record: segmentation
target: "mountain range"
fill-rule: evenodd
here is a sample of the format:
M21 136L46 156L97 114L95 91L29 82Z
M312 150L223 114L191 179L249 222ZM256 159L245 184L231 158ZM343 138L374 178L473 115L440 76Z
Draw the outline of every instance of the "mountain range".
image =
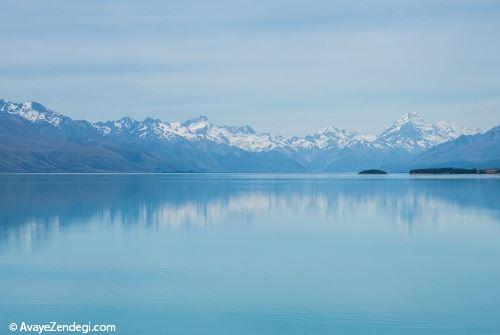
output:
M410 168L442 166L471 167L496 167L500 165L500 126L485 132L479 129L462 128L448 122L427 123L416 113L405 114L379 135L366 135L329 126L316 133L301 137L276 135L257 132L249 126L220 126L212 124L204 115L181 122L165 122L158 119L147 118L141 121L125 117L114 121L92 122L74 119L54 111L36 102L19 103L0 99L0 172L319 172L347 172L370 168L382 168L392 171L405 171Z

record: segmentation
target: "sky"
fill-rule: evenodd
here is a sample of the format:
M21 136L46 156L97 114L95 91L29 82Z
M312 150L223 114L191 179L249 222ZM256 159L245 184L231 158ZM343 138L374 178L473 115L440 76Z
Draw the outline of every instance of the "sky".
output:
M128 116L138 119L153 117L168 121L178 121L205 114L215 124L236 125L248 124L258 130L287 135L303 135L331 126L368 133L378 133L404 113L417 112L428 121L448 120L460 125L487 129L500 123L500 1L494 0L372 0L346 1L324 0L309 1L279 0L161 0L0 0L0 97L16 101L38 101L59 112L77 119L106 120Z

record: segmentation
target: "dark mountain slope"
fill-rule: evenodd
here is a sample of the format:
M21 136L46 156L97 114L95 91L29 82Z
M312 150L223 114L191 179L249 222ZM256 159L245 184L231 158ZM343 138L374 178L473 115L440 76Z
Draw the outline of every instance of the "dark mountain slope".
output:
M450 167L473 168L479 168L500 167L500 125L486 132L481 134L462 136L456 139L439 145L432 148L418 156L414 160L413 166L418 167Z
M140 121L125 117L118 120L92 123L84 120L74 120L35 102L12 102L0 99L0 172L307 172L351 172L365 169L380 168L393 172L400 172L415 168L449 165L479 168L499 165L500 157L497 132L493 131L479 135L458 137L463 134L472 134L481 131L458 127L447 122L427 123L417 114L405 114L378 136L361 134L327 126L322 131L303 137L275 135L267 133L258 133L250 127L220 126L213 124L204 115L181 122L170 122L149 118Z
M127 146L120 146L101 138L97 135L81 137L75 137L46 127L34 128L33 124L15 115L0 113L0 171L11 172L99 172L122 171L131 172L146 171L150 172L173 171L179 170L179 168L167 162L162 161L138 148ZM72 126L75 130L79 129L78 124Z

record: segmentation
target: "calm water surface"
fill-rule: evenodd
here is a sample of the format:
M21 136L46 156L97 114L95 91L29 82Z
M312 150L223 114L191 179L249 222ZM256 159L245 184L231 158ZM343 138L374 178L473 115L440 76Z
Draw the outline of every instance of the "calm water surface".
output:
M401 176L362 177L349 175L182 174L178 175L0 175L0 334L7 334L9 322L46 322L115 323L120 334L500 334L500 177L463 177L433 178Z

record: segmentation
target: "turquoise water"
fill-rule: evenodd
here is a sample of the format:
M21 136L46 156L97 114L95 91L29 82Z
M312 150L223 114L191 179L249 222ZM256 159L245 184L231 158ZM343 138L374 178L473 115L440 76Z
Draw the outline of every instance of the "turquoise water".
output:
M500 177L452 177L366 176L348 175L180 174L176 175L0 175L0 334L7 334L10 322L66 322L115 324L119 334L500 334Z

